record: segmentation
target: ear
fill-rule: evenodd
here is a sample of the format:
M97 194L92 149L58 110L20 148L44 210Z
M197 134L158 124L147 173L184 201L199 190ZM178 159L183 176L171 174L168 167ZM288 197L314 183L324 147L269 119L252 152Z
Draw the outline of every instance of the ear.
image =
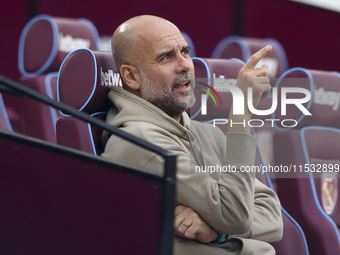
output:
M124 81L127 86L131 89L136 91L140 89L140 85L141 85L139 73L136 67L128 65L123 65L120 67L120 71L121 77Z

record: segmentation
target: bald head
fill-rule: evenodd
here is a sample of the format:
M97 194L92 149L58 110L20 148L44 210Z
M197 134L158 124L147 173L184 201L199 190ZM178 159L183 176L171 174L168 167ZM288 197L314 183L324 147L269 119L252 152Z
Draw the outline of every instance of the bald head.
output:
M172 26L171 27L179 32L180 32L176 26L172 23L160 17L149 15L143 15L134 17L126 21L117 28L113 35L112 42L112 50L114 59L118 70L120 70L120 66L124 64L136 66L140 66L141 53L147 49L144 48L149 46L145 42L153 38L158 32L166 27Z
M195 100L193 92L195 86L194 77L194 68L192 60L189 55L190 48L179 29L172 23L162 18L148 15L135 17L125 22L117 28L113 36L112 43L113 54L115 61L123 82L123 88L153 104L162 110L170 116L178 120L183 112L192 105Z

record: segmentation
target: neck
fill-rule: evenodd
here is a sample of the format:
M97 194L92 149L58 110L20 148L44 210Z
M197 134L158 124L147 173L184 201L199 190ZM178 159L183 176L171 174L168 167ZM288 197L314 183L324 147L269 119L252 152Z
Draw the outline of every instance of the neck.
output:
M182 124L182 120L181 115L177 116L171 116L171 117L181 124Z

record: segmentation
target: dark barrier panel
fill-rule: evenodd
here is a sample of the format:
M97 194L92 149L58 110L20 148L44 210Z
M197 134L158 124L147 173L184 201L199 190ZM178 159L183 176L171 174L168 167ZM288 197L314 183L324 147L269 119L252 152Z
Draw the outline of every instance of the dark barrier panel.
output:
M131 254L159 254L161 223L172 230L172 222L161 222L162 193L164 181L161 176L118 165L94 156L59 146L48 144L42 141L0 131L0 153L1 157L0 176L0 254Z
M63 110L79 118L163 156L165 162L163 176L148 171L118 164L110 160L33 138L0 130L0 254L50 255L107 254L127 255L132 254L162 254L172 255L173 235L173 224L175 197L175 176L176 157L168 152L115 129L99 119L92 118L85 114L31 90L0 76L0 90L35 99Z

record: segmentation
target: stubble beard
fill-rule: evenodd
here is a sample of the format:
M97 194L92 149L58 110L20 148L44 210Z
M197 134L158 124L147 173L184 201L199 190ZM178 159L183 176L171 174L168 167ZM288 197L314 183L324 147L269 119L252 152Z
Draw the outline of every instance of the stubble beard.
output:
M141 69L139 71L141 78L142 84L141 93L141 97L159 108L171 117L176 119L180 118L181 114L189 108L193 106L196 100L194 94L195 82L194 77L190 73L182 74L175 78L171 84L171 85L165 83L157 84L147 78L145 74ZM184 96L190 96L189 100L182 101L173 93L174 87L182 81L190 78L190 86L191 88L190 92L183 93Z

